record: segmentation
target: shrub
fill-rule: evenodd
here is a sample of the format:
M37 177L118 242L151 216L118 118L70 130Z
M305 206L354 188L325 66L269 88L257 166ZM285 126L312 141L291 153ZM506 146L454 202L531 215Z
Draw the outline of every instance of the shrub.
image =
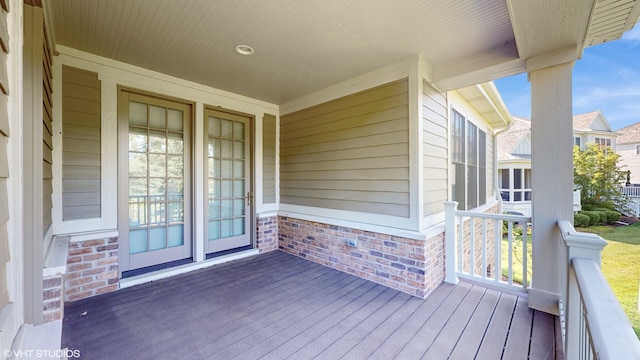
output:
M586 215L581 213L578 213L574 214L574 226L577 227L588 227L589 225L590 220L589 216Z
M593 204L582 204L581 209L582 207L582 211L593 211L596 206Z
M602 212L594 211L581 211L580 213L585 215L589 217L589 226L593 226L602 225L606 222L606 216L607 215Z
M608 210L603 212L607 215L607 223L611 223L612 224L618 221L619 221L620 217L621 217L621 213L612 210Z

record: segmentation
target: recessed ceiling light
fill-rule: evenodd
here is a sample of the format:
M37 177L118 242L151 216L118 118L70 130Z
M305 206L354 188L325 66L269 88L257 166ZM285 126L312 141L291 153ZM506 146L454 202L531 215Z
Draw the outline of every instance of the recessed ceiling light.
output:
M250 55L254 54L254 50L251 46L245 45L238 45L235 50L236 50L237 53L243 55Z

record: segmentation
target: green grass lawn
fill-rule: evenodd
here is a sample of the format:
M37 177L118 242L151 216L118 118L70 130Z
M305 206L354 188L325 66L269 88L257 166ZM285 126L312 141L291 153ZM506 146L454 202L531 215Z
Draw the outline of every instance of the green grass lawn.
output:
M607 226L601 226L575 229L578 231L597 233L605 239L608 244L604 249L602 255L602 268L604 275L627 315L637 335L640 339L640 315L638 312L638 289L640 278L640 222L630 226L621 226L617 227Z
M513 261L513 281L522 285L523 279L523 247L522 236L518 235L513 241L513 245L514 249L512 257ZM508 241L506 237L502 239L502 249L501 256L502 274L505 279L508 277ZM527 263L528 267L527 276L528 283L530 283L532 276L531 270L532 268L532 257L531 259L532 249L531 238L530 235L527 244L528 252Z

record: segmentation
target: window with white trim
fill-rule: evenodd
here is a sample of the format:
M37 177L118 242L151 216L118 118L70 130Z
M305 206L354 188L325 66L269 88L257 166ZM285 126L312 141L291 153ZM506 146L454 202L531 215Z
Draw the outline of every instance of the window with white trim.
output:
M601 146L611 146L611 139L601 138L596 137L595 139L595 143Z
M514 169L499 169L499 177L498 177L502 200L510 202L516 202L531 201L531 192L532 182L531 169L516 168Z
M574 145L580 147L581 145L581 138L579 137L574 137Z
M636 145L636 155L640 155L640 145Z
M478 128L479 127L468 120L457 111L453 110L452 114L453 124L452 148L453 152L452 156L453 168L452 200L459 202L459 209L471 209L477 207L486 203L486 186L487 182L486 163L486 133Z

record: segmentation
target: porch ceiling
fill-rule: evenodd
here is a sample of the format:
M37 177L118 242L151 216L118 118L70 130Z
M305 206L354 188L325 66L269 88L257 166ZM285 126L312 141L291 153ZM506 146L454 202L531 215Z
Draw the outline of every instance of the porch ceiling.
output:
M594 7L592 1L575 0L563 2L545 1L543 6L534 7L525 1L505 0L468 1L406 0L401 2L381 0L328 0L320 2L293 0L264 1L230 0L71 0L44 1L44 7L55 43L221 89L277 104L281 104L337 83L419 53L431 67L434 84L444 91L475 84L525 71L527 59L567 46L574 46L581 51L584 44L596 43L585 40ZM628 6L623 26L606 34L611 38L619 37L637 15L637 0L619 0ZM236 54L234 48L242 43L255 48L255 54L247 57ZM557 22L572 26L551 26Z

